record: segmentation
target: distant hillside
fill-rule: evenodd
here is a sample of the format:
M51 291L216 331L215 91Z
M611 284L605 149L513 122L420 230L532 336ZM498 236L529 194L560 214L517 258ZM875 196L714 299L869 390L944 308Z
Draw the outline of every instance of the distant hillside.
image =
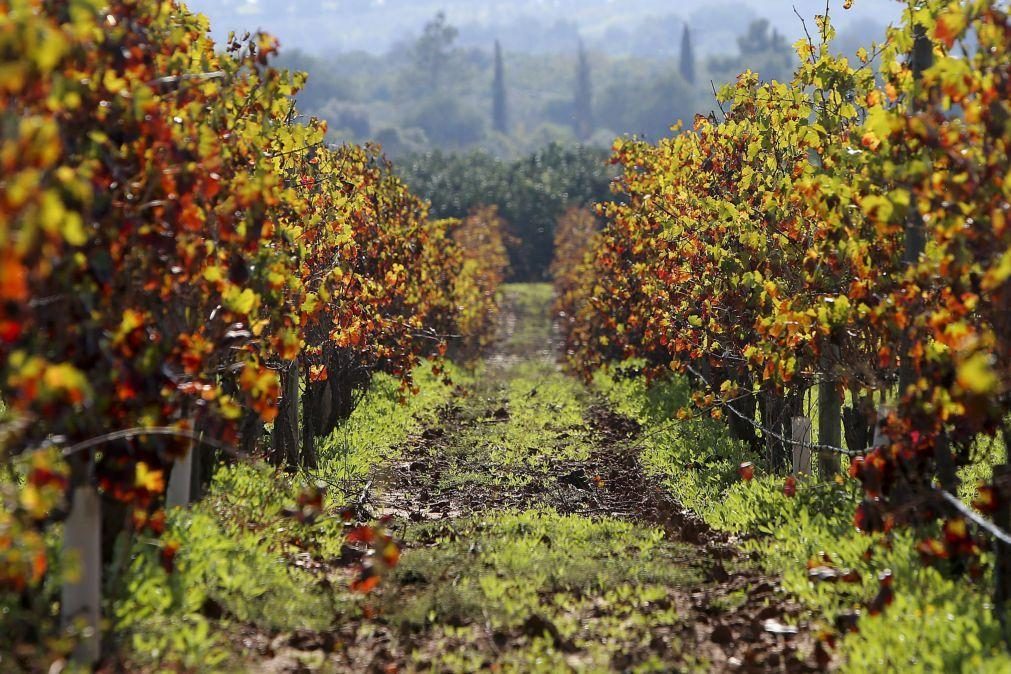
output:
M824 0L680 0L676 4L666 0L423 0L189 0L190 8L209 14L220 38L230 30L266 29L279 37L285 47L316 53L359 50L381 54L395 44L411 39L434 13L444 9L450 21L461 28L460 45L483 44L498 37L508 51L537 52L569 51L578 33L591 48L617 55L675 55L678 35L685 22L697 33L697 50L702 56L722 52L756 17L768 18L791 42L804 34L801 24L793 12L794 5L808 20L824 10ZM833 16L841 32L858 23L865 30L869 22L882 27L899 16L901 4L890 0L856 0L854 9L842 10L842 0L831 0Z
M680 0L442 0L290 0L190 0L191 7L207 12L221 31L264 28L282 39L281 66L310 73L308 85L299 96L301 112L328 120L331 141L379 141L391 157L433 151L483 150L496 157L517 158L553 142L608 147L616 136L630 134L654 140L669 133L672 125L716 110L711 86L728 82L748 68L766 79L788 80L796 62L792 44L805 27L792 10L793 1L814 31L813 14L824 11L824 0ZM883 36L889 12L876 16L867 7L900 8L890 0L856 0L856 10L843 11L840 0L831 0L840 35L835 47L847 55ZM505 122L492 120L495 41L501 42ZM583 67L589 90L577 101L577 67ZM684 69L681 55L686 26L691 63ZM435 21L441 7L446 15ZM578 57L581 42L585 61Z

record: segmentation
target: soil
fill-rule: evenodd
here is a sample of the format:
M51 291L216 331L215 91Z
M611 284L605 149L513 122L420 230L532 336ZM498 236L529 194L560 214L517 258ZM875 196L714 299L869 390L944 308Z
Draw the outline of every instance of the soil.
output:
M474 439L509 421L515 402L487 382L505 380L517 365L533 359L556 368L551 345L533 349L515 338L525 318L520 309L507 304L500 343L487 360L483 385L461 389L453 403L443 410L440 421L410 439L394 464L377 469L371 490L360 503L368 516L392 515L407 543L403 555L437 544L435 537L406 535L412 527L462 521L489 513L549 509L562 515L621 520L663 530L667 539L679 545L675 561L696 572L697 581L671 588L666 602L659 602L654 609L676 608L677 625L657 625L648 640L632 640L611 652L610 670L628 672L648 662L661 662L666 671L814 672L827 670L834 664L817 641L814 626L802 607L782 590L778 578L762 571L758 563L740 551L731 537L714 530L680 505L665 486L645 471L635 445L641 430L635 421L615 412L587 390L582 426L555 434L563 442L567 432L585 434L591 447L581 459L547 458L508 467L508 479L502 479L503 467L492 467ZM317 668L306 665L306 651L322 652L328 671L438 671L438 652L452 646L441 628L406 634L379 614L345 621L329 634L307 632L267 637L249 633L245 638L268 655L262 671L310 671ZM529 647L532 635L547 635L575 670L580 670L580 645L562 635L549 615L534 614L508 630L487 628L464 645L472 651L487 654L482 666L494 671L501 654ZM384 595L409 603L415 595L411 578L401 577L382 590ZM480 476L493 472L495 479L457 479L453 476Z

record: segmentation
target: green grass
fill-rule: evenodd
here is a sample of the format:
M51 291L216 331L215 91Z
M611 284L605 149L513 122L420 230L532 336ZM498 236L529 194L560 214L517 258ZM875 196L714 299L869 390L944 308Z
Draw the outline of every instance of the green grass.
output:
M726 427L704 418L673 422L673 412L687 402L687 386L676 380L649 386L639 378L630 380L607 372L598 374L593 385L619 410L643 423L642 453L648 470L661 477L673 494L717 529L752 535L744 547L757 555L766 569L783 574L783 586L831 625L838 615L860 610L859 632L846 635L840 643L844 672L986 672L1011 671L1011 659L1005 650L989 599L993 581L989 571L975 584L947 569L924 566L915 550L916 539L907 531L888 538L863 535L854 528L852 517L860 495L859 485L848 479L844 484L808 482L799 484L795 498L783 495L783 478L764 474L761 460L727 437ZM1004 459L1004 448L997 442L980 447L974 464L962 470L962 496L970 499L975 483L989 475L993 464ZM807 562L827 563L837 568L858 570L860 583L827 583L809 579ZM894 575L895 602L877 617L869 615L864 605L878 592L878 574L888 570ZM741 482L735 469L744 460L756 462L758 476L751 482Z
M416 546L397 568L395 582L401 585L388 595L383 614L402 634L426 633L414 653L415 664L425 671L468 672L485 665L516 672L613 671L613 655L648 645L658 629L677 625L671 589L699 580L697 571L685 562L685 549L664 540L663 532L621 521L560 515L548 509L522 512L511 511L443 523L414 526L409 531L407 541ZM490 658L484 636L489 630L509 639L510 646ZM666 671L658 662L637 662L638 671ZM541 624L554 626L563 643L571 643L571 654ZM532 615L539 621L531 627Z
M584 422L584 412L589 399L586 389L544 362L527 361L511 366L507 376L489 373L473 395L463 401L463 415L473 417L476 422L463 428L453 442L455 450L461 454L457 463L486 464L496 482L515 484L527 482L531 472L545 472L551 462L586 459L592 446L591 435Z
M339 545L340 532L333 523L312 530L283 515L282 509L294 504L297 485L267 466L242 464L218 471L208 497L191 509L173 511L164 539L181 543L173 574L163 570L157 545L137 540L115 609L115 632L133 665L179 666L203 671L237 668L227 636L229 625L248 624L265 631L286 630L302 627L322 629L330 623L335 609L333 597L319 591L319 579L285 559L308 548L326 549ZM220 613L223 619L216 625L209 617Z
M320 468L312 473L312 477L323 481L340 491L343 496L350 496L375 466L394 457L396 450L411 434L437 422L440 409L449 402L453 394L453 386L466 386L474 381L475 372L447 363L445 370L453 385L446 385L441 378L432 373L432 365L426 363L414 373L419 394L407 397L402 403L398 381L387 375L379 375L375 377L365 397L342 427L320 443L319 452Z
M594 376L593 387L608 400L615 410L643 424L643 433L637 442L645 469L661 478L683 505L699 515L711 525L717 525L713 518L716 507L723 498L727 487L737 479L737 471L742 461L751 461L761 466L763 457L753 455L741 442L731 439L724 424L707 418L697 418L686 424L675 420L677 410L690 404L690 390L685 382L676 379L649 385L639 376L625 376L620 372L599 371Z
M553 360L553 355L550 351L550 342L552 328L549 307L553 297L553 287L546 283L532 283L528 284L504 284L499 292L508 298L510 309L515 321L507 321L505 327L505 338L502 349L510 354L528 357L542 354L546 360Z
M362 598L346 590L350 577L326 578L296 560L338 558L344 539L343 522L332 514L347 495L339 488L361 479L381 461L390 460L409 434L437 421L439 410L453 394L425 365L416 375L422 391L402 405L397 402L398 386L392 378L380 376L347 423L322 445L320 471L313 475L288 476L264 464L240 464L217 471L207 498L188 509L171 512L164 540L180 543L173 574L163 570L157 541L135 540L125 572L113 580L114 629L120 650L136 667L178 667L200 671L243 671L245 654L235 648L234 631L243 625L270 634L298 629L325 630L339 620L360 615ZM285 515L283 510L294 506L298 492L317 477L336 487L328 495L328 515L309 527ZM457 385L469 381L467 372L453 369L452 376Z
M859 631L842 639L845 672L951 672L1008 671L1011 661L1003 648L998 623L989 607L988 593L993 581L988 572L975 586L966 579L923 564L915 550L916 538L906 531L889 538L859 534L852 525L857 489L823 485L800 486L796 498L783 496L781 478L763 477L749 483L736 483L728 488L724 504L716 509L714 517L727 530L762 534L761 538L749 542L745 547L759 554L767 567L783 573L784 587L831 622L840 613L860 611ZM807 572L808 560L825 561L825 554L836 569L856 569L863 580L854 584L811 581ZM893 574L896 601L880 616L869 616L864 604L878 592L878 576L887 570Z

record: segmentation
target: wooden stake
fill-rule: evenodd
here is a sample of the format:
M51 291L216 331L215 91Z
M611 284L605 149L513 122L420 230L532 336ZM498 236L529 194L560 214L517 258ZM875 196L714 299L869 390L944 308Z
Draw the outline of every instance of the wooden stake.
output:
M843 399L836 382L826 376L819 384L819 444L834 447L842 447L842 411ZM837 453L827 450L819 451L818 464L820 480L831 480L840 470L840 461Z
M73 490L70 514L64 525L63 558L76 560L78 573L73 582L65 581L62 588L61 607L61 622L64 629L75 627L80 628L80 637L72 657L76 663L90 667L99 660L101 649L100 617L101 612L101 501L96 488L90 484L82 484Z
M810 446L811 442L812 423L809 418L800 416L792 418L792 439L795 444L792 445L793 461L793 475L798 476L807 476L811 475L812 451Z

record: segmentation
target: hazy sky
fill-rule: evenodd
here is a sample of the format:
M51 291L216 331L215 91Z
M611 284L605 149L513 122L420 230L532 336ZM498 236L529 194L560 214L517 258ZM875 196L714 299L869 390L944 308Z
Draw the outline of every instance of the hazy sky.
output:
M701 51L720 49L728 31L753 18L765 17L792 42L803 35L801 23L792 10L795 5L813 31L813 15L825 12L825 0L187 0L190 8L210 16L215 35L222 38L230 30L265 30L279 37L284 48L296 47L309 52L360 49L375 52L385 51L389 46L418 33L425 22L441 9L445 11L451 23L461 28L461 40L465 42L469 29L486 37L489 28L516 26L531 20L547 27L562 22L573 25L596 48L608 48L607 38L617 30L633 34L657 18L674 16L701 33L699 41ZM898 18L902 5L894 0L855 0L853 10L842 10L843 0L830 0L831 14L841 31L850 26L869 26L871 21L882 26ZM563 45L535 45L549 51ZM867 35L868 42L882 36Z

